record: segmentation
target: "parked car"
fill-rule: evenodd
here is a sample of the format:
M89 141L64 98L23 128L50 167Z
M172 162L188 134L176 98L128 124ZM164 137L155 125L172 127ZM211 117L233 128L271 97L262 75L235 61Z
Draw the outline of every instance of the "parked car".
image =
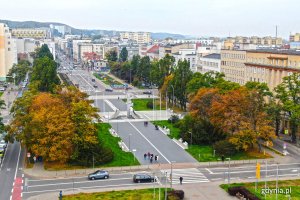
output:
M1 140L0 143L0 147L3 147L5 150L7 146L7 143L3 140Z
M150 91L144 91L143 94L149 94L149 95L153 93Z
M0 87L0 91L5 91L5 88L4 87Z
M0 158L3 158L4 156L5 149L4 148L0 146Z
M155 180L155 178L147 174L135 174L133 177L133 182L137 183L150 182L154 182Z
M88 179L92 180L99 179L107 179L109 178L109 174L108 171L102 170L99 170L95 171L95 172L88 175Z
M105 91L109 92L113 92L113 90L111 89L105 89Z
M98 88L98 86L96 85L92 86L95 88Z
M95 82L95 79L92 79L92 82Z

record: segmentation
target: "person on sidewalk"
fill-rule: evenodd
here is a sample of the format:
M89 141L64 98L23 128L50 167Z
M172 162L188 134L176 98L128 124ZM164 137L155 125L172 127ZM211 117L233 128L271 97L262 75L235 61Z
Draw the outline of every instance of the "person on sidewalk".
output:
M150 159L150 155L151 155L149 151L148 154L147 154L149 159Z
M183 177L180 177L179 179L180 181L181 186L182 185L183 179Z
M152 156L150 159L150 163L152 164L153 160Z
M146 160L147 156L146 152L144 155L144 160Z
M36 156L33 157L34 163L36 163Z

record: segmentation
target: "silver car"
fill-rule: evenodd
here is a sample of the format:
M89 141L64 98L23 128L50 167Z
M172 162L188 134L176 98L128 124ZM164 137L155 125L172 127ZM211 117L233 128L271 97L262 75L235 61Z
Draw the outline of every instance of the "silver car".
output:
M107 179L109 178L109 174L108 171L102 170L99 170L95 171L95 172L88 175L88 179L92 180L99 179Z

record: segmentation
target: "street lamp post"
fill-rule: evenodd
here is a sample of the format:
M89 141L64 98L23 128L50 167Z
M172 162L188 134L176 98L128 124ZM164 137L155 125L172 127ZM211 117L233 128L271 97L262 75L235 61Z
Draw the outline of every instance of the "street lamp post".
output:
M167 172L165 172L165 200L167 200Z
M231 159L229 158L225 158L229 161L228 164L228 184L230 184L230 163Z
M189 131L190 135L190 145L192 145L192 131Z
M174 86L173 85L169 85L171 86L173 91L172 102L172 107L174 107Z
M135 155L136 149L132 149L134 160L135 163Z
M132 134L129 134L129 153L131 150L131 143L130 139Z

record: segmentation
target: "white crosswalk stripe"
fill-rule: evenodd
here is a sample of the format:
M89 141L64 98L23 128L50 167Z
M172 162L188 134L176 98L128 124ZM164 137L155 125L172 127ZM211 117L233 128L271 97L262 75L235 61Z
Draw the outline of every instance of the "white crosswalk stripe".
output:
M174 184L180 184L179 178L182 177L183 177L183 184L186 183L195 183L210 182L205 175L201 173L198 169L194 168L189 168L185 169L173 169L172 172L173 181L171 182ZM164 170L160 171L163 173L167 172L168 178L170 182L170 176L171 170L169 169L168 170Z

